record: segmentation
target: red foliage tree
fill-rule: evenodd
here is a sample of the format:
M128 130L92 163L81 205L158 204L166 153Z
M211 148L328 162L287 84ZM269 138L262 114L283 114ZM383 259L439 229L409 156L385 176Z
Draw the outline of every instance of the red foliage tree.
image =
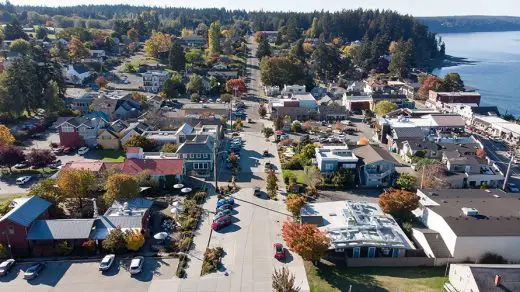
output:
M382 193L379 197L379 204L382 210L386 213L398 216L402 215L419 207L419 197L415 194L411 192L401 189L396 189L392 188L386 192Z
M108 83L107 81L103 76L100 76L96 78L95 83L101 88L106 87L104 86Z
M484 149L479 148L479 149L476 150L476 156L482 159L485 159L487 155Z
M256 32L254 37L256 42L260 42L260 41L264 36L265 38L265 33L264 33L260 31L259 31L257 32Z
M243 94L247 92L247 88L243 79L239 78L235 79L232 79L227 81L226 84L226 90L227 92L235 94L235 88L236 90L236 94L239 95Z
M0 146L0 164L8 167L11 172L12 165L13 166L25 160L25 156L22 150L18 147L10 145L2 145L4 146Z
M27 160L31 166L36 167L43 167L51 163L56 160L56 156L48 149L39 150L37 149L33 149L27 156Z
M330 238L324 233L319 230L316 225L310 224L302 224L292 221L287 221L283 223L282 231L282 235L289 249L299 254L304 260L311 261L315 263L321 258L328 249L330 244Z
M429 90L434 90L441 85L442 81L438 77L430 75L425 78L418 92L420 98L423 99L427 99L429 94Z

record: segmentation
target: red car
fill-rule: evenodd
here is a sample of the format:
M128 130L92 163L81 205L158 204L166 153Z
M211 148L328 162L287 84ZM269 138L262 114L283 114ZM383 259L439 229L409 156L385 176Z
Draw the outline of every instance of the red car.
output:
M217 219L212 223L211 228L214 230L218 230L222 228L223 227L230 225L232 222L232 218L230 215L226 215Z
M285 258L285 249L281 243L276 243L272 246L274 246L274 257L279 260L284 260Z

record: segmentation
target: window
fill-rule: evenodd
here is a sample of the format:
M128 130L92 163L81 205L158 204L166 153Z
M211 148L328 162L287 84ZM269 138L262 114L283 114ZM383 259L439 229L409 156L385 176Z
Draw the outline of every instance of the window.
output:
M201 154L199 153L197 153L196 156L197 159L200 159L201 158Z
M334 169L334 165L329 163L327 164L325 164L325 169L326 171L330 171Z
M208 169L208 165L209 167L208 163L194 163L193 166L194 169Z
M375 253L376 249L375 247L369 247L368 252L368 256L369 258L373 258L375 257Z
M392 257L397 258L398 258L400 254L400 250L395 248L394 248L392 252Z
M189 157L193 159L194 158L194 154L190 153L192 154L189 154Z
M188 158L188 154L183 154L183 158L186 158L184 159Z
M360 247L355 247L353 250L353 258L359 258L360 256Z
M208 157L209 159L209 154L205 153L204 155L203 153L203 158L207 159Z
M68 125L64 125L61 127L61 131L65 133L69 133L74 132L74 128Z

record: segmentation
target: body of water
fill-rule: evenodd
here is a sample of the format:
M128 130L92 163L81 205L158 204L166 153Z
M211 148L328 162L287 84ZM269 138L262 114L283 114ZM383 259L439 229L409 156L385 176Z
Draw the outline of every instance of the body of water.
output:
M461 33L445 34L441 34L443 40L446 44L447 49L446 53L451 56L464 58L475 63L471 64L466 64L438 69L432 73L443 76L451 72L456 72L460 74L463 81L467 85L478 89L482 96L481 105L497 105L502 114L511 113L520 117L520 31L509 32Z

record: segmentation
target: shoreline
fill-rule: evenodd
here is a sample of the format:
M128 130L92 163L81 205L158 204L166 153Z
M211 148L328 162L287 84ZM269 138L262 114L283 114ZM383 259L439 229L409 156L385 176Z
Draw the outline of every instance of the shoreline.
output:
M428 65L429 72L432 72L438 69L454 67L464 65L474 65L478 63L478 61L469 60L468 58L464 57L457 57L449 55L446 55L445 58L432 60L429 66Z

